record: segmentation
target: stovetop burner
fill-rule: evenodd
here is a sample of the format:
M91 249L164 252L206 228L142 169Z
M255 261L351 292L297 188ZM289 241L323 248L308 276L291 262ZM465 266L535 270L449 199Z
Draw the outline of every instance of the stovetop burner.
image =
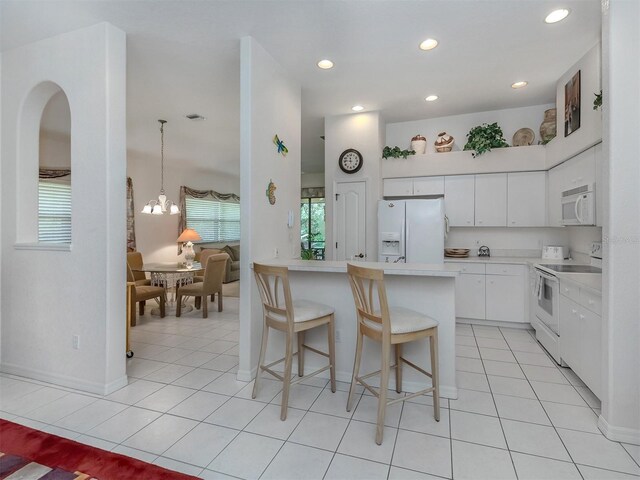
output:
M574 265L552 264L542 264L539 266L561 273L602 273L602 269L591 265Z

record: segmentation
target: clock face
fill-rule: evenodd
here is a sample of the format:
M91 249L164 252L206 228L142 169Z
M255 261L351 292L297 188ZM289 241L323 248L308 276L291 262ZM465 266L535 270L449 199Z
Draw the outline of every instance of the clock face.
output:
M358 172L361 168L363 164L363 159L361 153L354 149L348 149L341 154L339 158L339 165L342 171L346 173L350 174Z

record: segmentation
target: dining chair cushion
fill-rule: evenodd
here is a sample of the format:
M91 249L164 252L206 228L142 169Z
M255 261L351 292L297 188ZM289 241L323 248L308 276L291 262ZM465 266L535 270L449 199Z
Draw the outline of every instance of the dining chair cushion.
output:
M399 334L410 333L428 329L438 326L438 321L426 315L403 307L394 307L390 306L389 311L392 334ZM377 330L383 330L380 324L365 319L365 323L370 327ZM381 315L378 310L374 315Z
M304 322L316 319L330 315L334 313L334 309L329 306L308 300L301 299L293 301L294 318L294 322ZM275 313L269 313L269 317L275 319L273 320L286 322L286 317L274 314Z
M150 299L162 296L166 293L163 287L151 286L146 286L136 285L135 290L135 295L136 301L141 301Z

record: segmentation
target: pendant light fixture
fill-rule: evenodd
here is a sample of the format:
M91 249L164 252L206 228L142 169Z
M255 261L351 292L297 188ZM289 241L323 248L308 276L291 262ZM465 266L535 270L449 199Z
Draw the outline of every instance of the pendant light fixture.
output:
M157 200L150 200L144 207L141 213L147 214L160 215L164 214L168 210L171 215L179 214L180 211L177 205L173 202L168 200L164 192L164 125L167 121L161 119L157 121L160 123L161 141L161 186L160 193Z

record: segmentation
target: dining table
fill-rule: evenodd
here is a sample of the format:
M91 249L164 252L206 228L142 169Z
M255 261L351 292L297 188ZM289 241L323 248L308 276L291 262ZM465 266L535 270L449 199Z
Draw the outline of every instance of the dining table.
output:
M175 315L176 309L176 291L179 286L192 284L195 274L202 270L201 263L195 262L189 267L184 263L178 262L168 263L145 263L141 266L136 268L132 268L132 270L150 274L151 285L160 286L165 289L166 294L165 315ZM182 312L184 313L192 311L194 307L185 304L183 299ZM159 305L151 310L151 314L156 316L160 315Z

